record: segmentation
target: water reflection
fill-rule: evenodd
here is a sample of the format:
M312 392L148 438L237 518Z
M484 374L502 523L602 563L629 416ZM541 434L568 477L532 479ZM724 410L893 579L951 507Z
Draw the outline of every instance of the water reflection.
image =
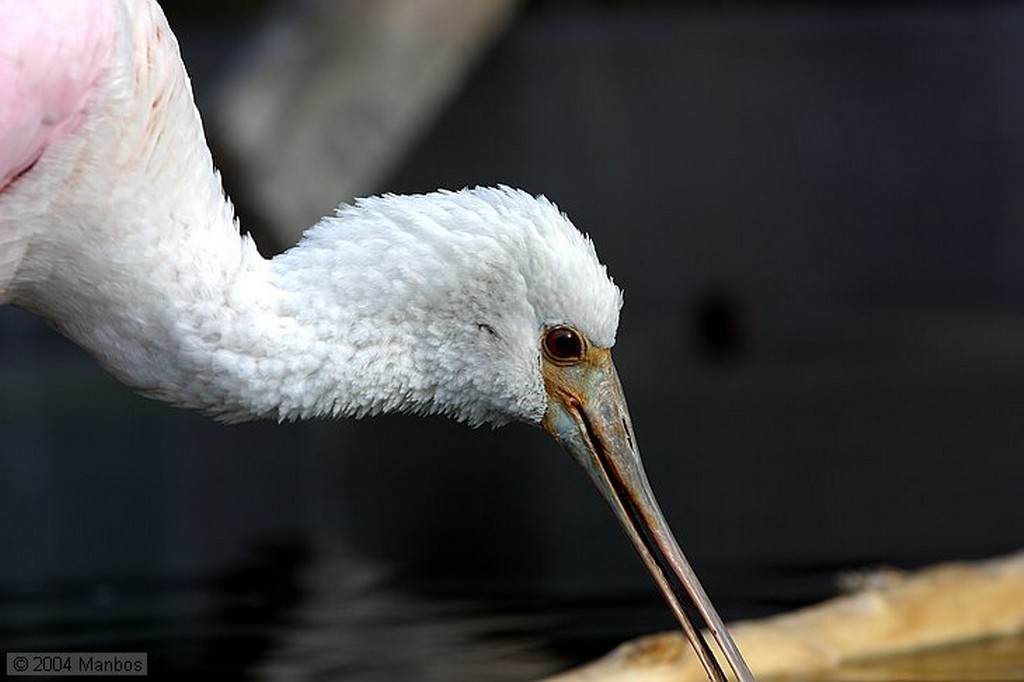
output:
M213 672L224 676L271 680L291 679L384 680L498 680L535 679L565 667L568 662L545 649L538 636L544 617L507 607L493 612L493 605L433 599L411 594L395 586L385 568L357 558L334 544L264 546L244 565L211 581L145 583L132 581L23 587L0 592L0 640L7 651L148 651L151 674Z
M501 680L534 679L560 668L558 659L546 652L537 636L539 618L518 612L494 613L485 605L439 601L408 595L386 586L387 572L354 559L336 546L322 546L302 572L299 583L304 594L300 604L290 614L291 622L255 669L257 678L269 680L296 679L379 681L394 680Z

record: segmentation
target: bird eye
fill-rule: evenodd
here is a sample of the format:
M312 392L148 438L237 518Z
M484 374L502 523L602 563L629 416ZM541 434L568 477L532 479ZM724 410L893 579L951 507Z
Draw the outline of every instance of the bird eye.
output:
M582 359L585 349L585 342L582 334L572 328L564 326L558 326L547 331L543 340L543 348L548 358L555 362L564 363L576 361Z

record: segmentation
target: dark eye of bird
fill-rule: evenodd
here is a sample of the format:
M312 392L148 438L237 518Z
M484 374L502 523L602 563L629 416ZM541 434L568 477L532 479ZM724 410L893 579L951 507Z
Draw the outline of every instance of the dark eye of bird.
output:
M544 348L548 356L553 360L561 362L575 361L581 359L584 353L584 341L581 334L572 328L562 326L549 330L544 337Z

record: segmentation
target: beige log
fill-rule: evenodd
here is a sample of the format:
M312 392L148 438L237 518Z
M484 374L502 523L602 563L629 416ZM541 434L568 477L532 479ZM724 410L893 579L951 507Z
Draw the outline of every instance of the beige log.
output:
M756 677L801 675L832 670L849 663L1024 632L1024 551L1004 558L975 563L949 563L905 575L891 570L880 574L860 591L794 612L755 621L739 622L729 628ZM598 661L548 679L552 682L699 682L707 678L681 633L663 633L628 642Z

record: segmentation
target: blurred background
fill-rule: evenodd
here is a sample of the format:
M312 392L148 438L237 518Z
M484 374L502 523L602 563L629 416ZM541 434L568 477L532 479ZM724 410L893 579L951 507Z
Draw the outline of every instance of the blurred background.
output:
M266 256L294 241L297 231L354 194L505 183L549 196L590 236L626 298L615 354L650 477L679 540L726 621L775 613L832 596L839 571L884 565L903 567L1008 553L1024 545L1024 86L1024 3L507 2L429 16L430 3L304 2L168 2L163 3L181 44L226 186ZM673 627L673 620L607 509L572 462L539 431L525 426L472 430L435 418L225 426L136 396L34 317L0 308L0 640L5 650L149 651L151 671L217 670L221 675L347 679L526 679L593 658L628 637ZM383 33L399 44L368 40Z

